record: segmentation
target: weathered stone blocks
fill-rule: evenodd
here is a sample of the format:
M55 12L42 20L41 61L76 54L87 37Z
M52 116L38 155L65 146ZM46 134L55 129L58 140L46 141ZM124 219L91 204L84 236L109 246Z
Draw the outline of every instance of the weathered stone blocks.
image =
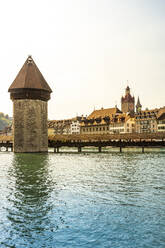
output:
M14 152L47 152L48 150L48 140L47 117L47 102L39 100L26 99L22 99L20 100L14 100L13 103L13 117L14 139Z

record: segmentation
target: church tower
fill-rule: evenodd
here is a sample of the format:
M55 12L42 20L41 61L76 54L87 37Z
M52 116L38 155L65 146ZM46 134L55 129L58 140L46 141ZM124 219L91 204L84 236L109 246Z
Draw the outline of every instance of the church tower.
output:
M52 91L39 70L31 56L29 56L13 82L8 90L10 93L10 97L13 102L13 127L14 143L13 147L15 152L48 152L48 140L47 117L47 102L50 98L50 95Z
M125 113L129 112L130 113L134 113L134 108L135 108L134 104L135 106L135 101L134 97L132 97L130 93L130 89L128 85L125 91L125 96L123 97L122 95L121 102L121 111Z
M136 108L136 113L140 112L142 108L142 104L141 106L139 96L137 101Z

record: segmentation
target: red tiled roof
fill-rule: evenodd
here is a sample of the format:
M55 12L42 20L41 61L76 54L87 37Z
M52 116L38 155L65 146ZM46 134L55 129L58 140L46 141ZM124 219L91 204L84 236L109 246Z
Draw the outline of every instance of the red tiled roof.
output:
M93 117L95 119L100 117L104 118L103 117L107 116L111 117L111 116L116 114L117 113L122 113L119 109L115 107L116 108L112 108L104 109L103 108L99 110L94 110L88 117L88 119L92 119Z

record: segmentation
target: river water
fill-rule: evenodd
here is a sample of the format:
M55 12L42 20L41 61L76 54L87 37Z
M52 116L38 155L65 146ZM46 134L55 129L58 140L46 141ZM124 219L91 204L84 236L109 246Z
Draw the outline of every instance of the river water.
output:
M149 152L143 154L139 152L111 153L92 153L78 154L74 153L46 154L15 154L8 152L0 152L0 248L8 247L17 248L50 248L77 248L81 247L86 248L154 248L165 248L165 152Z

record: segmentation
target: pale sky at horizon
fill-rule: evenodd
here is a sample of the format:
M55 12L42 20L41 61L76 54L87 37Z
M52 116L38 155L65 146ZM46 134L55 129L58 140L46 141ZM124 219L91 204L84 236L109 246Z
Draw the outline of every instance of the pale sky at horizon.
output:
M1 44L0 49L1 57L0 61L1 75L0 85L1 103L0 111L12 116L12 102L7 91L30 53L48 83L53 91L51 99L48 104L48 115L49 119L64 119L84 114L88 115L95 109L114 107L116 103L120 109L120 100L125 91L127 85L127 81L135 98L139 97L144 109L149 108L161 107L165 105L165 97L164 97L165 85L165 0L40 0L30 1L18 0L6 0L0 2Z

